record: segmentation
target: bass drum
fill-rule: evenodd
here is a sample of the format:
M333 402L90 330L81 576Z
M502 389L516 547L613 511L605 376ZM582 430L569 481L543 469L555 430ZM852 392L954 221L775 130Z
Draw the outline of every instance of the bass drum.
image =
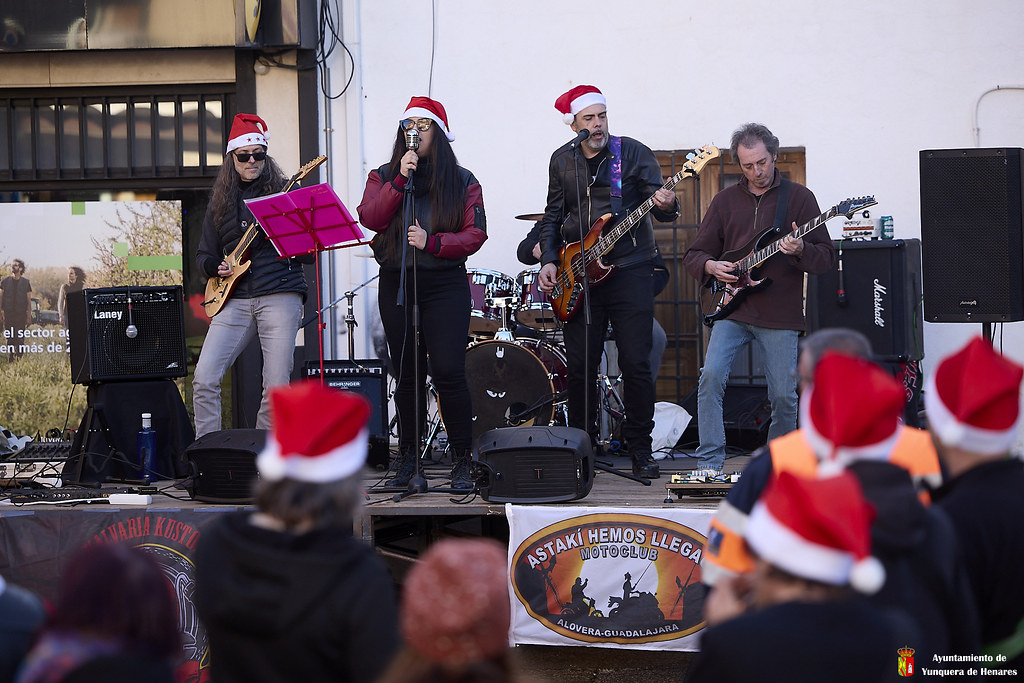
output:
M555 405L562 402L567 380L566 357L556 348L540 340L524 339L513 341L491 340L471 344L466 351L466 371L472 402L474 439L490 429L526 425L547 425L551 423Z
M471 293L471 316L469 330L469 335L476 338L485 337L492 338L503 325L502 314L503 303L513 304L516 294L516 284L513 278L501 272L483 269L466 269ZM505 300L496 302L495 298Z

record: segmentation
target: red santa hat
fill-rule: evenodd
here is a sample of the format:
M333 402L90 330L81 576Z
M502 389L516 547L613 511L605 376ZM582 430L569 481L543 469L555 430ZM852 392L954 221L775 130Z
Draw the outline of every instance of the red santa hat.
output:
M1010 450L1021 426L1020 391L1024 368L996 352L990 343L981 337L975 337L964 348L940 361L934 372L927 379L925 389L925 404L929 427L943 444L984 455L1003 455Z
M898 437L899 420L905 405L905 390L889 373L870 361L834 352L826 352L815 368L813 384L807 389L800 403L800 426L812 448L828 473L857 460L887 460Z
M368 420L371 405L359 394L327 388L316 380L305 380L272 390L270 397L273 424L265 446L255 461L262 477L273 482L286 478L311 483L325 483L340 480L357 472L365 463L368 447Z
M449 141L454 141L455 137L451 134L445 109L441 103L427 97L412 97L403 115L403 119L415 117L423 117L431 119L440 126Z
M847 471L827 478L803 478L784 470L769 485L765 493L752 510L744 535L747 542L761 559L793 575L819 582L838 586L849 585L861 593L876 593L885 582L885 568L870 553L870 528L875 516L875 510L865 498L859 481Z
M508 647L511 612L506 549L494 540L477 538L473 539L446 539L433 544L408 574L404 583L401 616L401 629L405 640L414 651L432 662L455 665L479 661L496 656Z
M269 134L266 123L257 115L244 113L238 113L234 117L225 154L239 148L254 145L261 145L268 148Z
M597 104L606 105L606 99L598 88L590 85L579 85L560 95L555 102L555 108L562 113L564 123L571 124L574 120L576 114L590 106Z

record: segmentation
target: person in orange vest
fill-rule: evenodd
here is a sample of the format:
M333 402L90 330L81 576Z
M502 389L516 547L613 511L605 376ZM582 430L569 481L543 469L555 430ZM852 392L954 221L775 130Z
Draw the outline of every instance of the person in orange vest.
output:
M817 468L810 476L824 477L844 470L856 477L877 514L871 529L872 554L884 564L888 580L871 599L877 606L904 609L916 621L921 634L918 642L910 644L920 656L920 661L932 661L933 655L976 654L980 645L976 612L969 593L966 570L952 523L944 513L921 503L909 470L891 461L901 435L900 418L906 403L904 387L879 366L865 359L829 351L822 356L814 369L813 382L805 390L800 402L801 429L806 446L817 456ZM743 576L722 580L720 576L707 600L712 603L720 585L727 587ZM707 545L721 558L720 539L713 528ZM739 540L741 547L751 531L747 528Z
M1024 562L1024 462L1010 454L1015 440L1020 437L1024 414L1020 409L1023 367L997 353L989 342L977 336L964 347L941 361L928 379L925 402L928 425L948 477L947 483L935 493L936 505L949 515L964 547L967 572L979 617L983 653L998 658L986 666L1006 675L1011 671L1024 672L1024 582L1020 581L1019 568Z
M756 555L756 570L749 576L724 582L705 605L708 627L701 637L701 650L687 670L686 683L720 683L730 681L870 681L897 680L896 651L920 639L919 630L905 610L883 609L862 597L880 588L886 578L883 566L871 553L870 525L875 514L856 477L846 471L827 478L810 479L785 472L775 477L752 511L747 540Z
M776 439L754 452L742 475L721 503L712 522L709 540L702 563L703 582L711 587L720 577L745 573L751 570L752 562L744 548L742 538L749 512L764 490L773 473L788 471L804 476L815 476L818 466L818 457L807 440L805 429L799 429ZM833 351L864 359L872 358L871 342L862 333L846 328L825 328L808 335L801 344L797 370L800 393L805 394L812 383L814 370L824 353ZM898 438L889 456L890 461L903 467L910 472L921 494L922 502L928 502L928 490L938 487L942 479L939 461L927 432L900 424Z

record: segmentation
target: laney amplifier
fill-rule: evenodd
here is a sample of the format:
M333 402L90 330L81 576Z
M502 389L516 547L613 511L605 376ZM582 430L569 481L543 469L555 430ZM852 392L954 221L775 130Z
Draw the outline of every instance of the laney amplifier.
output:
M68 294L69 340L72 382L82 384L107 381L173 378L186 376L182 288L178 286L160 287L122 287L82 290Z

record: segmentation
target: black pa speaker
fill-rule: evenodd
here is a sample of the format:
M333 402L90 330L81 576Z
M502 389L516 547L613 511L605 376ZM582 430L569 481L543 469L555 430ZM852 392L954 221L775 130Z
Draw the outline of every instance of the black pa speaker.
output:
M767 443L769 429L771 422L771 404L767 397L767 387L763 385L739 383L728 383L723 400L723 420L727 446L751 452ZM690 444L699 443L697 397L697 387L679 404L693 417L677 443Z
M594 455L589 435L581 429L557 426L524 426L492 429L480 435L474 459L476 467L484 472L480 486L480 493L484 500L507 503L549 503L576 500L588 495L593 485L594 473Z
M71 375L73 383L86 384L102 381L109 381L182 377L186 375L186 363L183 314L183 292L180 286L161 287L122 287L82 290L68 294L68 313Z
M923 248L924 315L929 322L1008 322L1024 320L1024 231L1022 225L1024 198L1022 187L1024 157L1020 148L975 148L971 149L925 150L920 152L921 233Z
M189 491L192 499L214 503L247 503L252 501L252 488L258 477L255 458L265 445L267 431L262 429L229 429L206 434L195 441L186 449L185 455L191 467L193 478Z
M923 320L921 298L921 241L916 239L901 240L835 241L836 250L841 254L842 272L836 269L808 278L807 325L809 332L828 327L843 327L859 331L870 340L874 354L879 360L901 362L923 358Z

